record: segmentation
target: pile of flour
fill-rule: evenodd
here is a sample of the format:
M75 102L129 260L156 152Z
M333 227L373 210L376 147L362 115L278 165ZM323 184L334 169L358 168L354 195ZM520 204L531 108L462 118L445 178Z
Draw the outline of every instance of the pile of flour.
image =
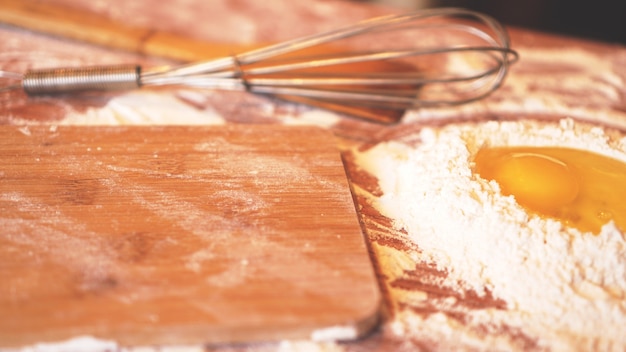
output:
M483 179L472 171L474 154L484 145L512 145L561 146L586 149L626 161L626 138L610 136L601 128L565 119L554 123L522 121L455 124L440 128L426 128L402 141L382 143L368 150L355 153L358 165L378 179L383 195L370 200L381 214L393 220L394 229L404 230L421 251L417 260L447 273L446 279L437 284L463 292L473 291L480 296L491 294L496 299L506 302L506 309L476 309L468 312L469 320L482 324L507 324L536 340L540 347L560 349L626 349L626 237L611 223L605 225L598 236L563 226L559 221L546 219L528 213L516 203L513 197L502 195L496 182ZM414 323L413 329L434 329L432 320ZM441 319L439 330L451 329L449 320Z

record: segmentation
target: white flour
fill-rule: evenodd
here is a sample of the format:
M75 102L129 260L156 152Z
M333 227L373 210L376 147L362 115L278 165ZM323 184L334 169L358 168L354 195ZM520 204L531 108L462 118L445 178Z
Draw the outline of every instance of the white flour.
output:
M587 127L568 119L552 124L541 124L530 122L490 122L482 124L449 125L440 129L425 128L418 135L419 143L387 142L357 155L357 163L366 171L377 177L383 196L370 198L374 206L385 216L394 220L393 227L397 230L404 230L421 251L416 261L432 265L448 274L439 285L461 292L473 291L480 296L491 295L496 299L506 302L506 309L475 309L467 312L469 324L501 324L517 329L537 342L539 348L562 349L625 349L626 342L626 239L612 223L605 225L600 235L584 234L574 229L563 227L560 222L530 215L511 198L501 195L497 183L484 180L471 171L473 156L482 145L557 145L588 149L626 161L626 139L609 138L600 128ZM392 327L398 333L429 331L430 336L446 337L446 331L454 331L457 339L465 339L465 346L479 345L477 336L465 335L463 330L444 317L436 314L427 318L405 313ZM496 335L490 335L492 347L503 348Z

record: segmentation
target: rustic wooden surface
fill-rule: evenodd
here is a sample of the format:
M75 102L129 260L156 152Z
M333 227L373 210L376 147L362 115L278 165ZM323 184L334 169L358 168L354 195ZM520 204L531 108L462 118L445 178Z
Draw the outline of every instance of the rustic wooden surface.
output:
M259 43L240 44L216 42L209 43L188 37L149 28L143 28L114 21L74 6L59 6L58 4L27 0L0 0L0 22L11 25L63 38L89 42L113 48L136 52L142 55L161 56L183 61L194 61L230 55L258 47Z
M278 344L255 344L206 346L189 350L242 351L292 350L368 352L377 351L490 350L490 341L501 341L514 350L541 350L541 339L506 323L489 329L472 324L467 311L507 310L506 303L491 295L478 296L475 292L459 292L436 284L448 275L421 260L419 245L405 232L394 230L393 219L383 217L369 202L370 197L382 196L376 178L362 171L359 164L351 157L352 147L363 148L389 140L416 143L414 135L425 126L434 127L456 122L519 119L557 120L565 117L626 128L626 50L625 46L593 42L519 29L510 28L513 46L520 54L521 60L513 66L503 86L491 96L478 102L461 106L408 111L399 124L381 125L243 93L176 90L131 92L118 95L96 95L29 98L18 92L0 93L0 123L18 126L29 125L98 124L151 124L155 125L224 123L229 124L315 124L331 130L338 137L351 184L356 190L356 205L366 231L366 236L382 293L384 311L381 327L365 338L350 343L322 344L283 336L284 341ZM204 41L223 41L241 43L278 41L331 29L370 17L397 12L393 9L371 6L358 2L318 0L299 1L277 0L258 1L240 0L171 1L157 7L148 1L129 1L109 0L107 4L77 0L54 0L61 6L74 6L134 27L149 28ZM161 59L94 46L0 26L1 65L3 69L21 72L29 68L56 66L139 62L149 64L162 64ZM442 332L417 322L436 318L448 319L455 326ZM442 307L441 302L456 302Z
M376 324L381 299L334 137L326 131L310 127L272 126L249 127L29 127L1 126L0 131L0 224L3 234L0 239L0 347L24 345L90 335L127 345L193 344L311 338L330 328L346 328L337 337L351 339L366 333Z
M109 48L122 50L144 56L149 56L185 62L194 62L221 58L272 45L272 43L260 42L244 43L216 41L203 41L149 27L132 26L109 19L105 16L70 5L47 3L35 0L0 0L0 23L63 39L70 39L89 44L94 44ZM399 121L405 113L405 109L382 109L353 105L349 106L325 101L302 97L282 96L283 100L304 104L372 121L387 123L394 123ZM330 72L408 72L414 68L409 65L402 65L382 61L333 66ZM338 51L338 48L331 45L322 45L287 54L286 56L299 56L322 55Z

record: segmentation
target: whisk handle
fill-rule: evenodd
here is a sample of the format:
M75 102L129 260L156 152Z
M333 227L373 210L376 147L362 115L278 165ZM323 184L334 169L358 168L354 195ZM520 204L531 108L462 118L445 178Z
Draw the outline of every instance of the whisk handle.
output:
M84 91L103 91L135 89L141 87L141 70L140 66L134 65L116 65L112 66L99 66L68 68L60 68L29 70L24 75L22 79L22 86L25 92L30 95L64 93Z

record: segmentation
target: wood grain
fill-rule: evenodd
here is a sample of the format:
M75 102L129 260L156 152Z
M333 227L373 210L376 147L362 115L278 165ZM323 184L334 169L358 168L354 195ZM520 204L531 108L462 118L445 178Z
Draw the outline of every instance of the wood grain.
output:
M380 296L333 135L313 127L257 126L234 125L219 127L20 127L0 126L0 255L0 347L17 346L87 335L119 342L122 346L215 343L301 338L312 338L332 327L346 327L337 338L356 338L371 330L378 318Z
M145 28L128 25L82 9L34 0L0 0L0 22L37 32L62 38L75 40L98 45L109 48L119 49L142 55L159 57L185 62L201 61L230 56L270 45L270 43L230 43L202 41L152 28ZM282 100L304 104L379 123L385 124L398 122L405 114L405 108L374 108L366 106L352 105L294 96L280 96ZM382 61L337 66L332 68L332 72L410 72L416 70L412 65ZM318 47L306 48L296 54L303 56L326 54L347 49L330 45L323 45Z
M203 41L151 28L145 28L133 26L118 22L82 9L59 5L36 0L0 0L0 22L42 33L58 37L86 42L117 49L133 52L144 55L168 58L183 61L198 61L220 57L228 56L259 47L260 43L224 43Z

